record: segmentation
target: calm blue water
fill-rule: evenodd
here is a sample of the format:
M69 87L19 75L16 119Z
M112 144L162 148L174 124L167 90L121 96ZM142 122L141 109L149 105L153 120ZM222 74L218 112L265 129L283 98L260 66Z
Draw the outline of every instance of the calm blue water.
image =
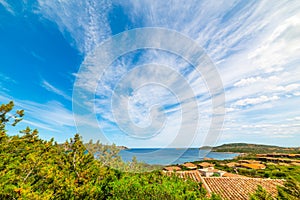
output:
M204 150L200 150L195 148L185 149L177 149L173 148L167 149L151 148L153 149L133 149L123 150L118 154L122 157L123 161L131 161L133 156L135 156L139 162L140 161L150 164L158 164L162 165L177 164L181 164L187 162L194 161L203 160L204 157L213 158L219 160L231 159L239 155L236 153L227 153L213 152L209 152Z

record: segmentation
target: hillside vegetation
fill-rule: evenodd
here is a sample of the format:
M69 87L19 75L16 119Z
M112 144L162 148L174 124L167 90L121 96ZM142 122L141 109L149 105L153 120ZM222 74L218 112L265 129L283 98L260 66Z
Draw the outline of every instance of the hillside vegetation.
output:
M214 152L225 152L244 153L253 153L257 154L268 153L300 153L300 147L283 147L268 145L255 144L239 143L231 143L229 144L225 144L218 146L214 147L202 147L199 149L210 149Z
M57 144L54 140L46 141L38 137L38 131L27 128L21 131L19 135L11 136L7 134L6 126L10 125L15 126L22 118L24 114L24 110L19 110L14 114L10 113L15 105L11 102L0 106L0 199L10 200L11 199L27 199L32 200L45 199L74 199L72 200L81 199L207 199L205 196L206 192L201 186L201 184L191 181L185 181L175 176L171 177L165 176L159 171L140 173L132 173L110 168L112 164L128 171L139 171L140 166L137 162L127 163L123 163L118 156L118 148L91 142L87 145L89 149L83 144L81 137L77 134L72 138L63 144ZM99 156L94 156L95 150Z

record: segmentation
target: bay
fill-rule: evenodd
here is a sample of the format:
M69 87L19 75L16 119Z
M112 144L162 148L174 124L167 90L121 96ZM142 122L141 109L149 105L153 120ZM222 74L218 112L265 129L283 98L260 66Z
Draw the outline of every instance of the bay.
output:
M129 149L121 150L119 154L123 160L123 161L128 162L126 161L131 161L134 156L136 157L138 161L143 162L149 164L168 165L173 164L181 164L186 162L199 161L204 159L205 157L214 159L219 160L231 159L239 155L238 153L211 152L204 150L200 150L197 148L180 149L172 148L166 148L162 149L158 148L143 148L137 149Z

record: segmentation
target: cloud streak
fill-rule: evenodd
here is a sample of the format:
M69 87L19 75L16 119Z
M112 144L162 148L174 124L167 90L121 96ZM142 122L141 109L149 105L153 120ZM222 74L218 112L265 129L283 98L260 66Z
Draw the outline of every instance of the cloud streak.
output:
M57 24L62 33L85 55L91 55L95 47L112 35L111 10L119 6L126 17L129 28L152 27L161 27L173 29L182 33L193 39L202 46L217 66L225 87L227 113L227 120L224 127L224 133L226 137L236 138L242 126L246 134L250 132L270 138L273 132L276 137L286 137L290 131L289 136L299 138L295 133L300 129L295 123L289 127L276 128L276 122L281 122L285 120L285 113L296 117L297 113L294 109L295 103L299 98L300 56L300 3L296 1L273 1L271 8L268 1L220 1L216 2L204 1L189 1L185 3L177 1L128 1L124 2L96 1L84 1L79 4L67 1L39 1L40 13ZM208 128L211 118L211 106L210 95L202 75L192 70L184 60L166 52L148 50L123 56L111 65L99 82L98 77L94 77L97 70L97 58L83 61L91 66L84 74L83 81L80 86L83 90L91 92L91 88L98 86L95 104L93 100L81 103L86 106L95 107L104 129L108 131L108 137L114 138L116 142L121 142L117 135L115 120L112 112L111 99L114 86L135 67L143 64L154 63L165 65L182 74L193 90L197 101L197 107L189 107L191 112L199 108L204 123L199 128L202 136L196 139L195 146L199 146ZM170 123L166 128L160 141L156 138L151 141L160 145L165 144L172 132L178 130L178 124L185 124L187 131L193 120L192 116L181 120L180 108L170 94L153 86L145 91L139 93L138 97L130 99L130 95L122 95L124 102L119 102L120 108L129 104L130 110L129 114L134 122L141 126L148 124L150 120L148 107L154 104L162 105ZM153 76L167 80L185 95L185 90L176 80L156 70L148 70L139 76L145 83ZM43 82L45 88L64 97L64 93L48 83ZM265 125L257 126L254 131L251 124L255 118L263 120ZM187 104L190 97L186 97L184 102L176 102ZM249 133L245 138L251 138ZM127 143L134 144L133 140ZM281 112L281 116L276 115Z
M45 80L44 79L41 83L41 86L47 90L56 94L66 99L67 100L71 101L72 99L71 97L66 94L66 93L52 85L48 82Z
M10 13L13 15L15 15L15 13L10 4L8 3L4 0L0 0L0 4Z

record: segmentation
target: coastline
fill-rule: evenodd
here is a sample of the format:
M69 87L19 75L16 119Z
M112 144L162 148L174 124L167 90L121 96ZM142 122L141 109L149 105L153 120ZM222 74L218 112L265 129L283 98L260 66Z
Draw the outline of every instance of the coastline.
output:
M236 153L216 152L209 152L197 149L199 148L181 149L172 148L166 149L157 149L154 148L150 149L129 149L121 150L119 154L124 162L128 161L132 161L133 156L140 162L148 164L164 165L177 164L181 164L187 162L194 162L208 160L208 159L213 160L222 160L233 159L241 155Z

